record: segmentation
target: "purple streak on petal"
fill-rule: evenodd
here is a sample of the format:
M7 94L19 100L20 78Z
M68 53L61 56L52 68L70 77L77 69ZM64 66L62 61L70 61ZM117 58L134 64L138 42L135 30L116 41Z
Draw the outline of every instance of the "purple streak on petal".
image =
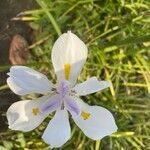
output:
M79 107L76 103L75 100L72 99L68 97L65 97L64 102L64 104L67 110L68 109L72 115L73 112L73 114L78 115L79 115L80 111Z
M60 96L59 95L55 95L53 96L40 107L40 108L41 113L49 113L53 111L54 111L60 107L61 107L61 105L62 101Z

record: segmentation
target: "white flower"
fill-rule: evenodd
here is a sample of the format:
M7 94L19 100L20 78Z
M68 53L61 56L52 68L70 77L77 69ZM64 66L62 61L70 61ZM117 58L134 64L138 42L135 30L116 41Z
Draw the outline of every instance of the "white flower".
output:
M46 76L30 68L23 66L14 66L10 68L9 76L7 82L11 90L15 93L19 95L24 95L32 93L39 93L45 95L35 100L26 100L20 101L15 103L10 106L7 112L7 116L9 128L13 130L18 130L26 132L32 130L41 124L41 123L51 112L56 111L55 115L48 125L42 136L45 142L51 145L51 147L58 147L62 146L65 142L69 140L71 136L71 131L68 116L68 111L70 112L74 121L77 125L84 133L85 135L94 140L102 139L103 137L111 134L117 131L117 127L114 119L111 113L106 109L102 107L98 106L90 106L81 100L79 97L93 93L108 87L110 86L109 82L105 81L98 81L96 77L89 78L88 80L82 83L75 85L78 76L86 60L87 56L87 48L85 44L74 34L69 31L60 36L55 43L52 50L52 60L53 64L57 77L58 81L56 85L54 85L48 80Z

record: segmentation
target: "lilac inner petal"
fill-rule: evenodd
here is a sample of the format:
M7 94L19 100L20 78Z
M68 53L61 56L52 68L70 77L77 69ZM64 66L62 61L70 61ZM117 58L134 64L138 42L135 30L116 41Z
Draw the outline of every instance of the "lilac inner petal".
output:
M53 96L46 102L40 107L40 111L43 113L47 113L48 112L49 113L53 111L54 111L60 107L61 107L61 105L62 101L60 96L58 95L54 95L56 96Z
M72 115L73 112L73 114L78 115L79 115L80 111L80 110L78 106L75 101L75 100L72 99L68 97L65 97L64 102L64 104L67 110L68 109Z

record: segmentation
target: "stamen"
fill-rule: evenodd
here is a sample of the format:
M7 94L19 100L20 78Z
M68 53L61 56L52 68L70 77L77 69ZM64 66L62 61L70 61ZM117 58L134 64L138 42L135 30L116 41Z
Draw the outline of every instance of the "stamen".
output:
M69 79L71 66L70 64L64 64L64 71L65 79L68 80Z
M35 107L37 108L33 108L32 110L32 114L35 116L36 116L40 113L39 108Z
M82 110L81 115L84 120L86 120L90 117L90 113L83 111Z

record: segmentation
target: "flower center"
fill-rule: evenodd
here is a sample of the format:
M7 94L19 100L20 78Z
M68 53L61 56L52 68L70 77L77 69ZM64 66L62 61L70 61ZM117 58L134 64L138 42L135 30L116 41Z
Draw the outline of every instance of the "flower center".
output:
M71 96L75 96L75 92L71 90L71 87L69 82L65 80L63 81L61 81L58 85L58 87L53 89L53 96L43 104L42 105L40 108L40 112L42 113L51 112L58 109L63 109L65 108L71 112L72 112L77 115L80 113L79 107L78 106L74 100L73 100ZM85 120L89 118L88 114L84 113L82 116L84 117L84 121ZM37 110L32 110L34 115L37 115L38 114Z
M58 84L57 92L63 97L64 97L68 94L69 94L70 91L69 84L67 81L64 81L60 82L59 86Z

